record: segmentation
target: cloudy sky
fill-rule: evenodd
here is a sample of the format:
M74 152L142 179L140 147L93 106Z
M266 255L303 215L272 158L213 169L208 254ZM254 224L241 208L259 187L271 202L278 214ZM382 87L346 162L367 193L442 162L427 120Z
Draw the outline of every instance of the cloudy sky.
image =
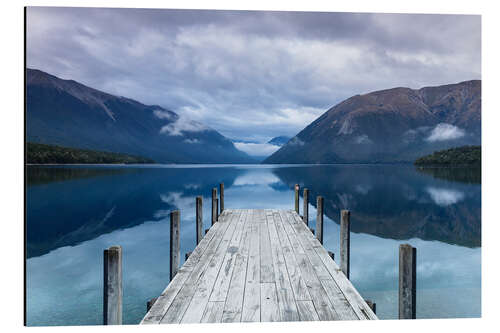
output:
M66 79L72 79L110 93L135 99L143 103L160 105L190 119L204 123L230 138L262 143L277 135L293 136L332 106L353 95L398 86L417 88L481 78L481 21L480 16L391 14L176 10L148 9L56 8L30 7L27 12L27 63L29 68L36 68ZM241 148L253 154L267 154L275 148L260 144L239 144Z

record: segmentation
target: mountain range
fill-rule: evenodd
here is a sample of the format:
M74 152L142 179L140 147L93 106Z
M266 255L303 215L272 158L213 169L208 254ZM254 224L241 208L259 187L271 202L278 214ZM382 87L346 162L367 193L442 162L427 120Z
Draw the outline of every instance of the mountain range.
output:
M68 147L98 150L130 154L152 159L159 163L251 163L255 161L252 157L237 149L231 141L215 130L201 123L187 119L170 110L157 105L146 105L131 99L112 95L92 88L72 80L65 80L36 69L27 69L26 122L26 141L37 143L52 144Z
M481 80L472 80L459 83L432 87L427 87L416 90L408 88L394 88L351 97L334 106L302 130L285 145L266 159L263 163L379 163L412 162L417 158L435 151L465 145L481 145Z

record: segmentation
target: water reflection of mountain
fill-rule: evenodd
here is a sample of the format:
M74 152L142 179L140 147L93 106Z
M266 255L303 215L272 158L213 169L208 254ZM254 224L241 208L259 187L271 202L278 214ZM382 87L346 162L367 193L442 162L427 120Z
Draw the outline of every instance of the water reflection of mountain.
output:
M218 186L218 182L224 182L228 188L243 171L236 168L195 168L191 169L171 168L113 168L109 167L97 168L88 167L68 168L54 168L30 166L27 173L28 178L27 189L27 258L41 255L59 247L77 244L115 230L134 226L147 221L159 220L168 216L168 212L176 207L176 202L185 197L189 199L196 195L210 196L211 188Z
M409 239L415 237L426 240L436 240L448 243L471 247L481 246L481 186L437 180L416 172L413 167L390 166L343 165L341 166L319 166L311 168L279 168L272 171L291 189L296 182L309 188L312 205L316 204L315 199L318 194L325 197L325 214L337 223L340 209L351 209L351 228L353 232L372 234L381 237L395 239Z
M430 175L436 178L466 183L475 184L481 184L481 167L440 167L420 166L415 168L419 172Z

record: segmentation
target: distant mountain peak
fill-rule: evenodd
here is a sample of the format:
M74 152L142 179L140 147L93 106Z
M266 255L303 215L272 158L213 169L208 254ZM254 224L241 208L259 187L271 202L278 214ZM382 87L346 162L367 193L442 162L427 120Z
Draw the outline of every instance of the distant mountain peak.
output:
M51 144L74 148L98 150L142 156L149 158L161 163L251 163L256 161L235 147L232 142L215 130L203 124L189 119L157 105L145 105L135 100L120 96L115 96L84 85L73 80L65 80L36 69L27 69L27 113L27 142Z
M478 145L481 141L481 80L472 80L454 84L416 89L401 87L377 91L348 98L331 108L306 127L285 145L264 161L266 163L329 163L388 162L411 162L418 156L459 145Z

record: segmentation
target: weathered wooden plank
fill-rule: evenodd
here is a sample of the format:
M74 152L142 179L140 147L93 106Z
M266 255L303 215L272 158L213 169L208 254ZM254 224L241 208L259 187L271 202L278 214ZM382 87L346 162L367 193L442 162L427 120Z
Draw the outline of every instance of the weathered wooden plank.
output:
M242 311L246 277L247 273L247 268L250 240L251 224L250 220L252 217L251 211L246 211L244 229L240 248L236 255L233 272L225 304L222 318L222 322L237 322L241 321L241 317Z
M298 301L300 300L296 301L300 319L300 321L319 321L320 319L317 313L313 303L312 301Z
M271 250L271 244L266 216L266 212L262 210L259 210L259 223L261 223L260 228L260 282L274 282L274 277L273 260Z
M215 224L212 228L208 229L205 235L202 239L200 243L192 252L188 260L184 263L183 268L191 268L196 264L203 252L206 248L208 244L216 234L220 231L222 227L219 224ZM226 209L226 212L220 216L220 222L227 227L228 225L227 223L230 219L233 213L232 211Z
M205 309L205 311L201 319L201 323L217 323L221 322L224 306L224 302L219 301L213 302L214 301L209 301Z
M337 264L332 260L327 251L312 234L302 232L303 238L309 241L330 274L353 308L353 309L360 319L378 319L351 283L341 271ZM301 220L295 216L296 222ZM292 210L289 214L293 214Z
M279 310L277 294L276 289L276 283L260 283L260 293L261 301L260 299L261 307L261 318L260 318L262 322L273 322L280 321L280 310Z
M293 227L294 223L293 221L294 215L298 217L298 215L294 213L285 212L288 217L288 219L284 222L288 237L290 241L303 278L310 294L316 310L321 321L322 320L336 320L338 317L317 275L317 272L313 266L308 255L306 255L306 249L303 248L301 241L302 237L298 237ZM299 217L300 224L304 229L307 232L306 226L302 222ZM309 235L313 236L310 232ZM318 257L315 254L314 257Z
M262 224L258 222L258 212L254 210L253 213L253 217L251 221L251 231L249 255L244 297L243 301L242 316L241 321L246 322L256 322L260 321L260 236L260 227Z
M217 277L217 279L214 285L213 290L210 296L210 301L222 301L226 300L227 294L229 287L230 282L234 267L234 263L236 255L240 248L243 232L245 219L247 218L248 214L246 211L241 211L241 214L238 219L235 233L228 248L224 258L224 261Z
M361 319L369 319L374 320L378 319L352 284L341 271L339 267L329 255L326 249L324 249L316 238L312 237L313 238L308 240L312 243L314 249L335 281L349 303L360 320Z
M292 288L296 300L312 300L304 281L301 276L300 269L293 253L291 244L285 231L283 226L282 217L278 211L273 211L274 219L278 235L282 249L285 262Z
M277 233L276 224L274 220L273 211L267 209L266 215L270 239L271 241L271 248L274 270L274 279L276 286L280 316L282 321L298 321L299 319L298 311L295 302L293 291L283 255L282 247Z
M193 295L196 287L196 283L203 274L210 262L222 240L226 234L234 232L234 228L230 228L232 223L220 223L224 226L218 237L213 237L208 247L192 271L188 278L184 283L160 322L161 323L176 323L180 322L185 310L189 304L189 302ZM151 309L153 310L155 306Z
M232 212L230 210L226 210L221 216L221 223L218 223L212 227L194 250L188 259L180 269L177 274L171 282L165 289L151 308L141 322L141 324L158 324L168 310L174 299L177 295L190 275L192 270L198 267L200 259L207 249L215 245L210 245L214 237L217 237L227 229L228 223L226 223L227 219L231 217Z
M351 320L359 318L354 311L351 305L340 290L338 286L334 280L320 280L328 296L336 311L339 316L340 320Z
M209 264L200 279L198 279L196 287L192 297L188 302L189 303L182 318L182 323L198 323L200 322L207 304L223 262L225 255L229 249L231 243L239 244L241 232L241 228L238 228L238 222L242 211L234 213L229 223L230 223L228 230L222 239L215 253L212 257Z
M299 216L291 211L288 212L289 217L289 221L295 232L295 233L311 263L314 268L317 275L320 279L326 279L331 278L331 276L322 262L316 254L312 247L312 244L304 240L308 239L315 238L313 234L309 232L308 228L303 224Z
M336 320L363 319L378 319L374 313L341 271L315 236L309 232L303 221L294 210L283 211L273 210L235 210L225 209L221 214L218 221L203 238L169 285L151 308L141 323L216 322L253 321Z

